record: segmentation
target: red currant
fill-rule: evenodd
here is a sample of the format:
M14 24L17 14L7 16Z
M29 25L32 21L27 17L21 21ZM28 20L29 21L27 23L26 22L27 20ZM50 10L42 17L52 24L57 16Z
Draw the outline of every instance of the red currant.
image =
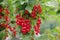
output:
M36 12L33 10L31 14L32 19L33 18L36 18Z
M25 10L25 13L28 14L30 12L27 10Z
M15 18L20 18L20 14L19 14L15 16L17 17Z
M3 11L7 14L10 14L10 11L9 13L8 8L7 8Z
M38 8L36 4L33 8L33 9L36 13L38 9L36 8Z
M3 16L0 16L0 20L2 17Z
M1 14L3 10L0 6L0 12Z
M42 9L40 5L38 3L38 12L41 13L42 13Z
M8 16L5 16L5 19L7 22L11 20L10 19Z

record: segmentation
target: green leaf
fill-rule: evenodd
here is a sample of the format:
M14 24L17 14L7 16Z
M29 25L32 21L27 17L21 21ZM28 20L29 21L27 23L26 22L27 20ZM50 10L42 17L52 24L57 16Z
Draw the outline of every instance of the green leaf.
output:
M48 14L52 15L56 15L56 12L54 11L49 11Z
M0 0L0 2L3 2L3 0Z
M6 35L4 31L1 31L0 34L0 40L4 40L3 39Z
M57 14L60 14L60 10L57 10Z
M28 5L25 9L29 11L31 14L33 7L29 6Z

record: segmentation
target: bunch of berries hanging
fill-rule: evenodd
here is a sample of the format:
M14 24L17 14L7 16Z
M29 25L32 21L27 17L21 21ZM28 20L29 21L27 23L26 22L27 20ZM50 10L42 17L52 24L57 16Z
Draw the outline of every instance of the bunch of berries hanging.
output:
M23 12L21 12L21 9L19 13L16 13L16 11L13 13L12 14L10 10L9 11L9 7L2 8L0 5L0 19L3 19L4 21L5 22L0 22L0 26L6 26L3 28L8 29L12 32L15 37L18 31L16 30L19 26L20 27L19 32L20 33L24 34L25 35L29 33L30 33L30 32L32 28L35 30L33 30L37 36L39 32L40 34L40 29L41 19L39 14L43 13L42 12L42 9L39 3L38 5L34 5L31 13L26 9L23 10ZM9 24L15 24L15 26L14 27ZM33 21L35 21L34 25L32 25L33 23ZM14 17L15 20L13 21L12 22L13 18ZM13 14L13 16L12 18L11 16ZM17 10L18 12L18 7Z

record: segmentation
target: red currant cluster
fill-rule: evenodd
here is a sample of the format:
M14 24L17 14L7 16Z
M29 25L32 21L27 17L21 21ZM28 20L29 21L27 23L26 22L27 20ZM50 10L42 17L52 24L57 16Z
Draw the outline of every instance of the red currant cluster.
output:
M16 21L17 25L22 26L21 30L20 31L24 34L28 33L29 32L31 27L30 22L30 20L22 18L21 18L19 14L16 16L17 20Z
M36 13L41 13L42 11L42 9L40 5L35 5L33 8L31 15L32 18L36 18Z
M15 37L16 35L16 28L14 26L13 29L10 25L2 23L1 25L0 23L0 28L2 25L3 28L7 28L8 29L12 32Z
M25 34L28 33L31 27L30 23L31 21L23 18L22 16L21 18L19 13L16 17L18 19L16 21L17 25L22 26L21 31L24 35ZM40 13L42 12L42 9L40 5L39 4L34 6L32 11L30 15L31 15L32 18L36 18L36 14L37 15L36 13ZM38 24L34 27L36 34L38 34L40 29L41 19L39 18L36 24ZM29 14L29 11L27 10L24 11L26 12L24 13Z
M29 11L24 9L24 11L22 12L20 11L22 14L19 13L19 14L18 14L14 16L15 17L16 21L13 22L16 23L18 27L18 25L21 26L20 32L22 32L22 34L26 34L29 33L30 30L32 26L31 24L32 23L32 20L38 19L36 25L34 26L34 31L35 31L35 33L38 35L39 31L40 31L40 24L41 24L41 19L37 17L37 15L38 13L42 13L42 9L41 6L38 4L38 5L36 5L33 7L33 9L31 13L30 14ZM6 8L4 10L0 7L0 18L2 18L1 14L3 10L3 13L5 13L3 17L4 18L4 20L7 24L5 24L6 28L8 28L12 32L14 36L16 36L16 29L13 28L13 27L10 26L10 25L8 25L8 22L10 23L11 21L13 21L13 20L11 20L12 18L10 19L10 16L7 15L11 15L9 10L8 10L8 8ZM16 16L16 17L15 16ZM34 18L35 18L35 19ZM16 25L15 26L16 26Z
M1 14L3 10L1 6L0 7L0 18L2 18L2 15Z
M4 17L2 16L2 12L4 12L5 14L9 14L11 13L7 10L9 9L7 8L3 10L2 6L1 8L0 6L0 18ZM8 21L9 20L7 15L6 17L5 15L5 20Z
M16 29L11 27L10 25L2 23L1 25L0 23L0 28L2 25L2 28L6 28L10 30L13 34L15 37L16 35Z
M16 35L16 28L12 28L10 25L6 24L5 23L5 27L10 30L13 34L15 37Z
M40 29L41 19L39 18L36 25L35 24L34 29L37 36L40 31Z

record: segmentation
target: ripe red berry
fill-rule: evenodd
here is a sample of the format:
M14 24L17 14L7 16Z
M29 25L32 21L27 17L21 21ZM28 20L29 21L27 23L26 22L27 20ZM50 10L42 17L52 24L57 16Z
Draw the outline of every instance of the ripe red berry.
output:
M10 14L10 13L7 7L4 11L6 14Z
M3 16L0 16L0 20L2 17Z
M27 10L25 10L25 14L28 14L30 12Z
M3 10L0 6L0 12L1 14Z
M32 19L33 18L36 18L36 12L33 10L31 14Z
M5 27L5 24L3 23L1 24L0 25L0 26Z
M19 14L15 16L17 17L15 18L20 18L20 14Z
M11 28L10 26L9 28L12 33L13 29L12 26Z
M33 9L36 13L38 9L37 5L34 5Z
M42 13L42 9L40 5L38 4L37 8L38 6L38 12L41 13Z
M6 25L5 24L6 28L11 29L11 26L7 24Z
M10 19L8 16L4 16L6 17L4 18L7 22L11 20Z
M37 36L40 31L40 29L36 26L38 25L34 26L34 29Z
M39 17L37 21L37 26L39 27L41 23L41 19Z
M22 34L26 34L27 33L26 30L22 30L24 29L21 30Z
M28 19L29 20L25 20L26 23L28 24L32 21Z
M15 32L17 31L13 31L13 34L15 37L17 33Z

